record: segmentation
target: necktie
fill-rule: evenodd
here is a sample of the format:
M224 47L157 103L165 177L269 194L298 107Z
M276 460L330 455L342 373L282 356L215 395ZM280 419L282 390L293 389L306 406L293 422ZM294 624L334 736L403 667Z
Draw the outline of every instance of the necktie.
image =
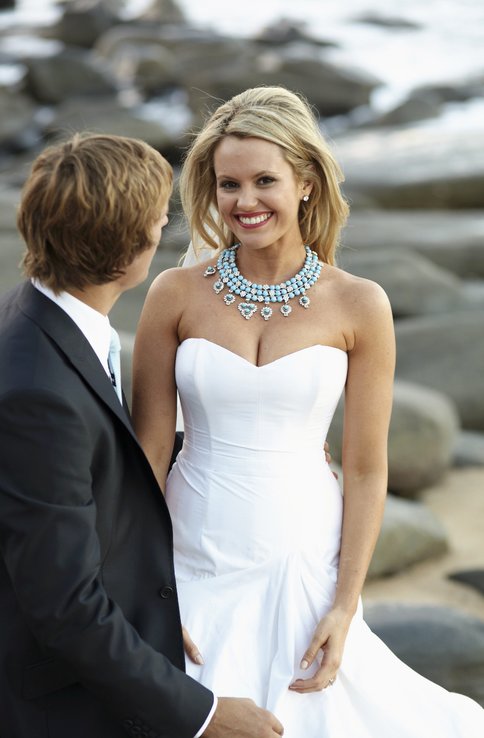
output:
M115 329L111 327L111 337L108 360L108 366L110 373L113 386L121 403L122 403L121 375L120 356L121 346L119 336Z

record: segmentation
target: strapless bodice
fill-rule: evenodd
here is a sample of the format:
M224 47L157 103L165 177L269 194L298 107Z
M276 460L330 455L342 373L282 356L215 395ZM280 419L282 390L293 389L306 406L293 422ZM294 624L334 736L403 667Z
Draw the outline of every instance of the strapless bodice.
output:
M183 410L185 442L167 481L167 501L174 523L175 557L178 577L184 579L230 572L254 563L285 556L290 552L317 549L317 559L334 567L337 558L341 525L341 492L324 458L323 443L346 378L347 356L343 351L328 346L314 345L290 354L259 368L234 353L212 342L199 338L184 340L177 351L176 380Z
M183 410L185 441L193 452L203 454L205 461L210 455L210 467L229 460L232 470L239 466L242 471L255 465L288 464L294 455L309 457L314 452L319 458L329 425L346 380L347 354L341 350L331 346L313 345L282 357L268 364L258 367L236 354L215 343L199 338L191 338L182 342L178 350L176 365L176 379Z

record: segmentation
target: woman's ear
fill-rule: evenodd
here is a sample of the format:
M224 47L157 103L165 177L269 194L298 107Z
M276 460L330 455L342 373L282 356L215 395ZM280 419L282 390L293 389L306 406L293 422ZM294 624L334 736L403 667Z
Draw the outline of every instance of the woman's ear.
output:
M309 200L313 187L313 186L312 182L304 182L301 188L301 197L300 199L306 202Z
M309 164L306 168L305 174L306 176L303 175L301 187L301 199L305 198L306 196L310 196L313 188L313 181L308 177L309 172L314 173L315 169L313 164Z

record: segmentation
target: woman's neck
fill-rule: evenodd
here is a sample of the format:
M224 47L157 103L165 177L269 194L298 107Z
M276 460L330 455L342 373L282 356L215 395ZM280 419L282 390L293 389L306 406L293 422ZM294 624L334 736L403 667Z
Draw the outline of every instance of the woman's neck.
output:
M241 274L248 280L262 284L277 284L294 276L302 267L306 256L304 246L301 242L299 245L289 248L282 248L278 246L255 249L245 248L242 244L237 251L237 266Z

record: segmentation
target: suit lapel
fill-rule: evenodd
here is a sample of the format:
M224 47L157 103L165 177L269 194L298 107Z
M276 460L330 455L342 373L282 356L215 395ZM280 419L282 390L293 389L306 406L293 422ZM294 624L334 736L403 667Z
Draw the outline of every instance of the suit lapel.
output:
M134 440L138 443L128 414L120 402L107 375L88 341L72 319L57 305L33 287L30 283L26 282L20 287L19 302L20 309L46 333L53 340L69 362L80 375L104 404L108 406L130 433Z

